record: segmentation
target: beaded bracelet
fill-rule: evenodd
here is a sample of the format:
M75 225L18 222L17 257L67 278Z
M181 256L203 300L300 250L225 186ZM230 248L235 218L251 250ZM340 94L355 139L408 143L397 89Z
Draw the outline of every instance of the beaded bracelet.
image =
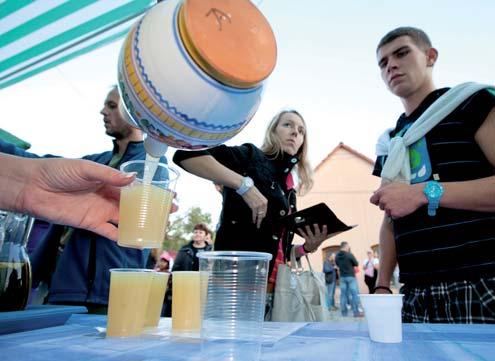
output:
M391 294L393 294L393 292L389 287L383 286L376 286L375 288L374 286L373 293L377 292L375 291L381 289L388 291Z

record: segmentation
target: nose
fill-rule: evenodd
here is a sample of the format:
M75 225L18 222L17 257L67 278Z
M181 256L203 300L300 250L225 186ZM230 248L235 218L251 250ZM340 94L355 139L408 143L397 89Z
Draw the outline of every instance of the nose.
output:
M398 65L396 60L392 58L388 60L387 67L387 73L390 73L392 69L397 69Z
M296 127L297 126L291 126L290 129L290 134L296 137L297 137L298 131Z
M104 107L100 110L100 114L104 116L107 116L108 114L107 109L106 111L106 107Z

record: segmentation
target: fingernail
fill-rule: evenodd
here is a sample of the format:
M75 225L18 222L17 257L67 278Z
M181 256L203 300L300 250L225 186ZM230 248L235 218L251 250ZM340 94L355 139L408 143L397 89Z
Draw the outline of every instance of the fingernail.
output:
M137 172L127 172L129 173L125 173L125 177L127 178L131 178L136 176L137 174Z

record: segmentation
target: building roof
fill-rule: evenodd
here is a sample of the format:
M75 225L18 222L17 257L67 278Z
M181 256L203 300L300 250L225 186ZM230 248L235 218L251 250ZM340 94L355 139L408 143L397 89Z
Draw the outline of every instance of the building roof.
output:
M368 157L352 148L346 145L342 142L340 142L320 163L316 166L314 172L318 171L319 168L323 166L324 163L337 153L337 151L341 149L346 151L367 162L371 165L374 165L374 161Z

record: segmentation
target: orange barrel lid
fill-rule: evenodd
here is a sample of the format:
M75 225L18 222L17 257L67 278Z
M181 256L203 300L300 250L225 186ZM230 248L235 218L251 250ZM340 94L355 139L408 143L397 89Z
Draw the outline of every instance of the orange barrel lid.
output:
M208 74L220 82L236 88L249 88L255 86L269 76L275 67L277 51L275 38L272 29L264 16L250 0L185 0L179 12L178 19L180 35L183 43L188 52L195 62L199 66Z

